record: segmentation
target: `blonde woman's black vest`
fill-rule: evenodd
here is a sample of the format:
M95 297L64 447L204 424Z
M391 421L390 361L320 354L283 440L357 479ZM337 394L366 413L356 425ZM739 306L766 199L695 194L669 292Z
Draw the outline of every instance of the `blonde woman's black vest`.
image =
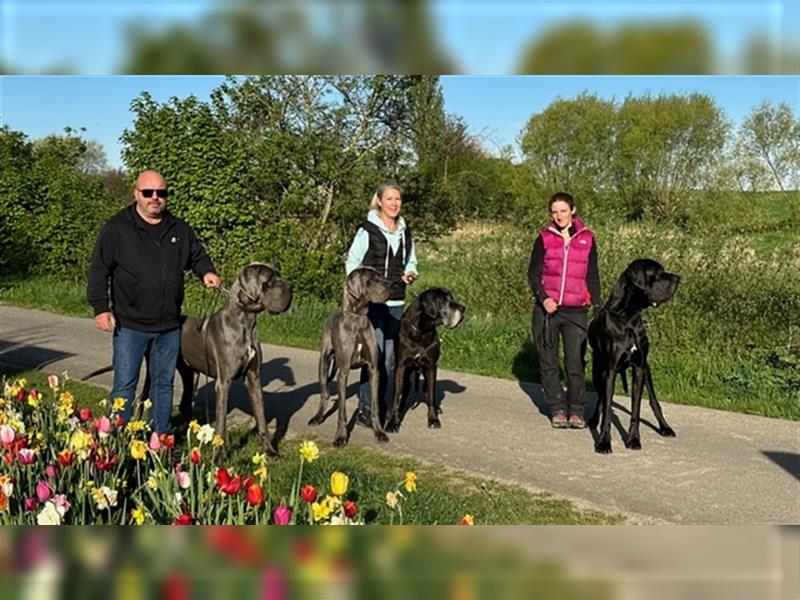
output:
M403 239L396 252L392 252L387 240L380 227L366 220L359 226L367 232L369 239L368 248L361 265L375 268L390 281L400 283L395 292L390 296L389 300L405 300L405 285L401 280L406 268L411 247L412 240L410 227L406 226L403 235Z

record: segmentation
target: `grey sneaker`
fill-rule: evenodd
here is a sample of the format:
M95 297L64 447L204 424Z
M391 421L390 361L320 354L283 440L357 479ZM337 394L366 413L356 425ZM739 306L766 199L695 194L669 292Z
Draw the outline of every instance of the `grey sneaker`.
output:
M552 413L551 419L551 424L553 428L568 428L569 426L566 411L562 410L557 410Z

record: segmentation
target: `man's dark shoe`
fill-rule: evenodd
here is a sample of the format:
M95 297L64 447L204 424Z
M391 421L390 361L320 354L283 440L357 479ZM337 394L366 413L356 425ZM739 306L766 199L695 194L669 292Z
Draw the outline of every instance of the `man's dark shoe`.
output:
M372 424L371 413L368 409L364 410L359 407L356 417L356 424L360 425L367 428L372 428Z
M580 414L571 414L568 422L570 428L581 429L585 428L586 424L584 417Z
M568 419L565 410L557 410L552 413L551 420L552 427L557 428L568 428L569 426Z

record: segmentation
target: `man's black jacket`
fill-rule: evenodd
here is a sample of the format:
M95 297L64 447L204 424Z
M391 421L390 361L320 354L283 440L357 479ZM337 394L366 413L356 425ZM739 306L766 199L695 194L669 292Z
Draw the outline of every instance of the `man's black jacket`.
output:
M182 220L165 210L160 226L154 227L143 220L136 211L136 204L132 203L109 220L101 230L96 240L88 273L87 298L94 310L95 315L111 310L122 327L146 331L166 331L180 326L180 313L184 294L183 271L191 269L199 278L215 269L191 228Z

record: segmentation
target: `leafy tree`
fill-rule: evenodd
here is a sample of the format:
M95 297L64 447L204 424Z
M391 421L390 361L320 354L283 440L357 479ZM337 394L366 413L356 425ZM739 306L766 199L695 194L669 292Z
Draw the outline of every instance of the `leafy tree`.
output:
M589 21L577 20L554 27L532 40L522 55L518 72L526 74L699 74L712 72L714 68L711 44L708 33L699 25L690 21L678 21L666 23L633 22L624 24L607 34Z
M739 141L742 155L754 163L766 166L773 179L773 183L782 191L791 186L797 187L800 183L800 118L785 101L776 105L768 100L753 109L739 129Z
M709 170L723 150L729 127L722 111L709 96L695 93L687 95L628 96L618 109L615 127L616 135L615 154L613 164L616 192L630 215L636 217L645 215L660 220L681 219L688 192L695 189L702 189Z
M568 191L590 203L600 195L609 192L612 185L613 175L611 168L615 144L614 118L615 114L615 104L584 92L575 99L558 98L543 111L532 116L521 133L520 143L534 193L538 196L548 197L557 190Z

